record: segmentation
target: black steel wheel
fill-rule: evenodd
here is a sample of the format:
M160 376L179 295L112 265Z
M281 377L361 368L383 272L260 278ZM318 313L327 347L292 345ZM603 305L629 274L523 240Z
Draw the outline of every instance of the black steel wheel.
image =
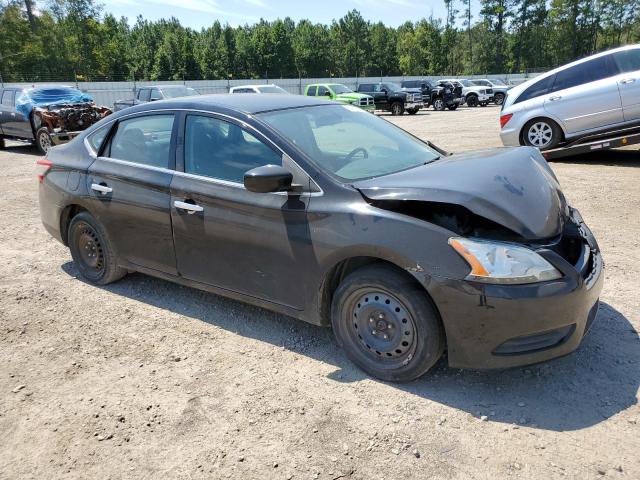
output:
M36 147L37 147L40 153L45 154L49 151L49 149L53 147L53 141L48 131L47 127L42 127L37 130L35 138Z
M345 350L347 355L356 365L369 374L379 379L391 381L409 381L419 377L435 364L442 354L444 347L444 336L437 313L426 293L413 278L387 266L370 266L358 270L345 277L334 295L332 306L332 326L338 342Z
M392 115L396 116L401 115L404 113L404 106L401 102L397 101L391 104L391 111Z
M104 285L120 279L126 274L125 270L117 266L116 257L101 225L87 212L81 212L71 220L68 231L68 243L74 263L83 278L94 284Z
M473 107L474 108L478 106L479 104L479 100L477 95L471 94L466 97L466 102L469 107Z

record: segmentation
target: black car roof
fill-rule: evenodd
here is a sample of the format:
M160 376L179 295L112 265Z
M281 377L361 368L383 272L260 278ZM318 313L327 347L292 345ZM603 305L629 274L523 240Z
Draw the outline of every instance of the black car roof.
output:
M248 94L243 95L223 94L213 94L164 100L147 103L122 111L129 112L137 111L154 110L160 108L195 109L215 111L220 108L250 114L254 114L269 111L311 106L337 104L335 102L319 98L299 95L267 94Z

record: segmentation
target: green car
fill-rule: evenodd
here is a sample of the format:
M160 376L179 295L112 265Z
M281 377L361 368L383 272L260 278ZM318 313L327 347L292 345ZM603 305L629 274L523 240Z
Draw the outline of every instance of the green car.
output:
M344 85L340 84L310 84L305 87L304 95L309 96L319 96L347 104L357 106L369 112L374 112L375 106L373 97L368 95L355 92Z

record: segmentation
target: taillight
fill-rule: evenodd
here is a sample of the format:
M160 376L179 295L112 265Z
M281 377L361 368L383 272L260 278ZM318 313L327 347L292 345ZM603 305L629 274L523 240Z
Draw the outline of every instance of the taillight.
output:
M53 165L53 163L45 157L36 162L37 177L40 183L42 183L47 172Z
M501 128L505 128L504 127L509 121L513 116L513 114L506 114L500 116L500 122Z

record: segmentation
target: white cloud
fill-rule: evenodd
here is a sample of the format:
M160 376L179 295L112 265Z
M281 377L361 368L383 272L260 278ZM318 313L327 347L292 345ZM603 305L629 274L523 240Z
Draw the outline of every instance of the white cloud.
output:
M177 2L174 0L111 0L106 4L116 4L124 6L133 6L153 8L153 4L185 9L197 12L238 18L248 20L257 20L257 16L238 13L221 8L219 4L216 0L180 0ZM244 0L257 6L266 5L263 0Z

